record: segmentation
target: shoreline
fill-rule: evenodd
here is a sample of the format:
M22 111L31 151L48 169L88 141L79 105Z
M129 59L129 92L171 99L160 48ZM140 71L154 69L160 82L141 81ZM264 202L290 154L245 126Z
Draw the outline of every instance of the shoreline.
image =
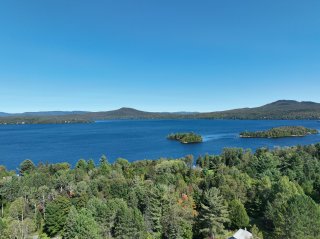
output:
M305 137L309 135L310 135L312 134L309 134L305 135L292 135L288 136L274 137L265 137L249 136L241 136L241 135L238 137L243 138L258 138L273 139L283 138L298 137Z
M291 122L298 121L314 121L318 123L320 123L320 121L315 119L262 119L236 119L224 118L226 119L218 118L118 118L110 119L98 120L94 120L80 121L82 120L76 121L71 121L71 120L63 122L34 122L36 123L24 121L11 122L7 122L1 121L1 118L6 118L4 117L0 117L0 125L50 125L57 124L55 125L62 124L90 124L101 123L111 121L157 121L161 120L166 121L174 120L183 121L202 120L209 121L293 121Z

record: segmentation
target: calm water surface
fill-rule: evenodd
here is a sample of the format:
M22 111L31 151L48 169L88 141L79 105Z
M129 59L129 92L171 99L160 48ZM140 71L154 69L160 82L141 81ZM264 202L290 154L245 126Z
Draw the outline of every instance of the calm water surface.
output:
M67 161L73 165L81 158L88 159L92 158L97 162L102 154L106 154L110 162L119 157L125 158L131 161L145 159L156 159L160 157L180 157L189 154L196 156L207 154L219 154L224 147L238 147L255 149L261 147L273 148L279 146L290 146L299 144L303 145L320 142L320 135L312 135L301 138L263 139L245 139L239 138L239 132L246 130L250 131L263 130L278 126L291 125L298 125L313 128L320 130L320 123L316 121L261 121L247 120L243 121L237 120L129 120L127 121L105 121L92 124L30 125L0 125L0 165L4 165L10 169L15 169L23 159L32 159L35 163L42 162L53 163ZM166 136L173 132L186 132L191 131L201 134L204 139L204 143L200 144L185 145L178 142L166 140Z

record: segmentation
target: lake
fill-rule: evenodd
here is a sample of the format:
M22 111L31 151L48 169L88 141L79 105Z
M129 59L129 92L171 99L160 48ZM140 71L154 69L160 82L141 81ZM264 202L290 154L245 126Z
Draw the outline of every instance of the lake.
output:
M115 120L84 124L16 125L0 125L0 165L4 165L9 169L16 169L24 159L31 159L34 163L45 162L54 163L67 161L73 165L80 159L94 159L97 163L101 155L105 154L111 163L117 158L122 157L130 161L146 159L157 159L161 157L180 157L190 154L197 156L207 154L218 154L226 147L236 147L249 148L253 150L262 147L274 148L280 146L306 145L320 142L320 135L311 135L304 137L299 137L275 139L260 139L240 138L239 133L246 130L250 131L265 130L273 127L289 125L294 125L320 129L320 123L316 121L309 121L293 120L289 121L251 120ZM177 132L187 132L191 131L201 134L204 139L204 143L187 145L174 141L167 140L166 136L170 133Z

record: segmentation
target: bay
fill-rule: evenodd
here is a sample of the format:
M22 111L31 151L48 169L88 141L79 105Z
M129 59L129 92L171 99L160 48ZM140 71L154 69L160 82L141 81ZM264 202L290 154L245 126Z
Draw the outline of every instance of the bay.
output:
M265 130L273 127L284 126L303 126L320 130L320 123L316 121L302 120L292 120L288 121L282 120L114 120L110 121L101 121L91 124L59 124L37 125L0 125L0 165L4 165L9 169L16 169L23 160L30 159L37 164L41 162L46 163L69 162L73 167L79 159L94 159L98 164L100 156L104 153L111 163L119 157L127 159L131 161L147 159L157 159L161 157L171 157L176 158L191 154L197 156L207 154L219 154L225 147L239 147L254 150L261 147L269 148L311 144L320 142L320 135L311 135L304 137L298 137L274 139L266 139L240 138L239 133L246 130L250 131ZM191 144L187 145L165 139L168 134L176 132L189 132L191 131L203 135L204 142L200 144Z

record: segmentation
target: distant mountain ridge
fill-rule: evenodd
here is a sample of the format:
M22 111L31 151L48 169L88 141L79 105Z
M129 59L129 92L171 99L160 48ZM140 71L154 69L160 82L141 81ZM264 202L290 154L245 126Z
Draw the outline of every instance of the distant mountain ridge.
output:
M15 113L10 113L0 112L0 117L5 116L54 116L67 115L78 114L82 114L89 113L89 111L39 111L37 112L33 112Z
M259 107L251 108L246 108L238 109L216 112L206 113L202 113L200 117L210 118L233 119L320 119L320 104L315 102L305 101L300 102L292 100L279 100L272 103L267 104Z
M127 119L250 119L257 120L266 119L270 120L274 119L281 120L287 119L291 120L296 119L320 119L320 103L305 101L300 102L292 100L281 100L258 107L250 108L243 108L223 111L203 113L191 112L175 112L171 113L167 112L148 112L126 107L115 110L98 112L76 111L58 111L36 112L29 112L18 114L14 114L0 113L0 123L16 124L23 123L85 123L89 123L98 120Z
M3 117L11 115L9 114L4 112L0 112L0 117Z
M0 117L14 116L18 117L25 116L53 116L74 115L80 115L90 113L95 114L93 113L98 113L100 112L82 111L40 111L36 112L32 112L14 113L10 113L0 112ZM106 112L117 115L118 114L132 114L134 115L146 113L146 112L127 107L123 107L117 110L105 111ZM159 112L162 114L179 114L184 115L200 113L198 112L192 112L180 111L178 112Z

